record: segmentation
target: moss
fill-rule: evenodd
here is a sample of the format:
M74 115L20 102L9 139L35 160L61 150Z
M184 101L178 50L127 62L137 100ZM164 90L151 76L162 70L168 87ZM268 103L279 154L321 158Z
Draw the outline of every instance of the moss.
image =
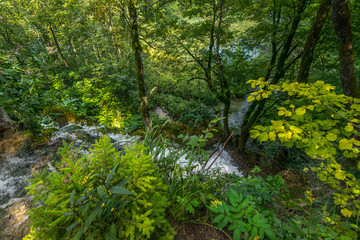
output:
M44 116L48 116L56 120L59 125L62 126L63 126L69 123L77 123L81 122L82 119L73 111L72 110L65 107L63 106L55 105L50 108L45 108L43 112L43 113Z
M31 149L34 149L47 143L49 139L49 136L45 135L35 135L31 137L31 146L30 144Z
M59 129L52 127L54 128L50 128L44 129L41 131L41 134L49 136L51 136L52 133L58 130Z
M139 129L137 130L136 130L129 134L132 136L141 136L143 139L145 137L145 133L144 130Z
M166 125L162 127L162 134L166 135L168 138L178 143L182 143L182 139L178 138L180 134L192 136L193 135L199 135L205 134L202 132L208 128L206 126L198 125L191 126L180 122L171 122L166 124ZM207 145L211 145L218 141L217 140L217 139L222 138L222 130L218 129L219 128L214 128L214 131L211 132L214 134L214 138L207 143Z

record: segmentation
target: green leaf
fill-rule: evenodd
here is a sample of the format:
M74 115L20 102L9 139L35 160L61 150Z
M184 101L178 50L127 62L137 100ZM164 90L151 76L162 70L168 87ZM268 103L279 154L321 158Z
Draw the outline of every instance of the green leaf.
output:
M345 172L340 170L337 170L335 174L335 178L336 178L340 180L345 180L346 178Z
M134 195L134 193L133 193L125 188L124 188L120 186L115 186L111 188L110 191L113 194L128 195Z
M105 184L108 189L110 182L114 175L118 166L119 166L119 163L117 163L110 172L106 179L106 180Z
M209 210L215 213L219 213L220 212L218 208L219 207L214 206L211 206L207 208L209 209Z
M259 134L258 138L260 142L263 142L268 140L269 138L269 137L268 133L264 132L263 132Z
M69 232L74 229L74 228L80 224L80 222L77 222L70 225L70 226L66 228L66 231Z
M213 136L214 135L210 132L209 131L206 135L206 138L212 138Z
M303 108L297 108L295 111L296 115L302 116L303 115L306 113L306 108L302 107Z
M70 203L71 207L73 207L75 192L77 191L74 189L71 194L70 197Z
M272 240L277 240L276 235L274 234L275 233L270 230L266 230L264 231L267 236Z
M254 239L255 239L257 235L258 229L256 226L254 226L251 231L251 238Z
M260 135L258 134L260 134L258 130L250 130L250 137L254 139Z
M251 102L255 100L255 97L252 95L250 95L249 97L248 95L247 102Z
M228 224L229 219L226 215L220 222L218 225L218 228L222 229L223 228Z
M97 230L94 230L92 234L89 236L87 240L92 240L100 231L100 229L95 229Z
M97 188L97 192L100 197L104 199L107 198L107 194L104 189L103 186L98 186Z
M220 221L224 218L224 214L220 214L216 216L213 221L215 223Z
M355 129L354 128L351 124L349 126L348 124L345 128L346 133L347 132L351 132Z
M326 138L330 141L336 141L337 137L337 135L333 133L328 133L330 134L327 134Z
M264 237L264 230L261 228L259 228L259 231L260 239L263 239Z
M75 214L72 212L66 212L62 215L65 216L71 216Z
M94 209L89 215L86 219L84 226L84 231L85 233L91 224L100 213L102 209L103 202L99 202L101 203L98 203L96 207Z
M235 229L233 233L233 240L240 240L241 234L241 233L240 229Z
M106 231L104 235L105 239L106 240L117 240L116 235L115 237L113 233L112 235L112 233L107 231L107 233Z
M353 145L351 141L347 139L341 139L339 142L339 148L342 150L350 150L352 149L352 145Z
M85 228L83 227L79 229L77 233L73 238L75 240L76 240L80 239L83 234L84 234Z

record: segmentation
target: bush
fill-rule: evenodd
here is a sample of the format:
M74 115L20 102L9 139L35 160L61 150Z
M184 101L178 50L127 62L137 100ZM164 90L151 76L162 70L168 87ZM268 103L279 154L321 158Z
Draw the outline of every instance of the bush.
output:
M156 172L156 168L151 156L145 153L146 149L143 144L136 144L126 149L124 157L120 155L110 143L110 138L105 136L95 143L89 154L79 154L79 150L73 149L71 144L67 146L64 142L64 147L60 149L61 160L54 171L46 170L41 174L34 174L35 178L31 180L31 184L29 194L33 194L35 207L31 209L29 215L33 231L28 235L27 239L124 239L173 239L174 231L164 216L168 205L166 195L166 187L161 178Z

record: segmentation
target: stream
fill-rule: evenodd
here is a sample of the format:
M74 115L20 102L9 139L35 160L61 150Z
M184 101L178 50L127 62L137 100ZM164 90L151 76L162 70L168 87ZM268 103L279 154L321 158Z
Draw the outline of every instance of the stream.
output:
M62 145L62 141L70 142L74 141L74 147L78 148L84 143L83 152L87 152L91 146L105 131L104 127L100 126L87 126L71 123L63 127L59 127L55 126L56 130L52 134L49 140L45 143L35 148L31 148L31 142L24 140L16 151L9 152L4 149L4 143L7 139L0 140L0 218L0 239L22 239L15 236L26 234L27 215L26 214L28 209L31 205L31 196L26 195L27 190L24 188L29 185L26 180L31 178L33 172L40 172L46 167L53 169L52 161L58 158L57 151ZM225 173L234 174L243 176L235 164L230 154L225 149L208 171L216 170ZM232 99L229 119L229 123L231 127L240 127L242 116L248 105L244 99ZM125 147L133 143L140 140L141 137L125 135L114 133L106 133L110 138L117 151L123 151ZM176 161L181 167L185 167L188 163L186 157L186 152ZM206 168L211 164L220 152L218 149L208 162ZM194 171L202 171L201 166L193 162L193 167ZM43 125L44 128L54 128L54 126L48 125ZM8 145L13 144L14 139L10 139ZM217 146L213 146L214 151Z
M26 194L26 190L24 189L27 185L26 179L31 178L33 170L39 168L35 165L42 164L51 167L51 160L57 157L56 153L58 148L62 146L62 141L64 140L68 142L74 141L74 147L80 147L84 142L85 144L82 151L85 151L90 148L93 143L102 135L103 129L101 126L94 126L90 127L77 124L71 123L52 133L50 140L44 145L34 150L26 151L26 147L14 154L9 155L5 154L0 155L0 210L5 208L15 202L21 199ZM220 156L212 166L211 169L218 169L224 173L234 173L241 176L241 174L238 169L233 163L232 157L225 149ZM140 137L111 133L105 134L111 138L113 146L119 151L123 151L126 146L141 138ZM180 158L178 163L182 166L186 166L187 162L185 155ZM212 162L219 152L219 150L209 161L208 166Z

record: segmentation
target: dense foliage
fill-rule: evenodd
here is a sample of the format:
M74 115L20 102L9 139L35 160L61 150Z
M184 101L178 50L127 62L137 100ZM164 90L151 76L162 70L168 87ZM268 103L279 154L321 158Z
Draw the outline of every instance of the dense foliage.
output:
M136 144L126 149L123 156L112 147L109 137L104 137L94 144L90 154L80 153L81 149L73 149L72 144L66 145L60 149L61 160L54 169L45 170L40 174L34 174L35 178L31 180L32 184L29 188L29 193L34 195L34 203L36 207L31 209L30 214L33 230L25 239L66 239L70 238L79 239L147 239L151 238L158 239L172 239L174 232L165 217L167 204L166 187L158 174L155 172L156 168L150 155L146 154L146 149L142 144Z
M240 1L222 0L148 0L144 1L128 0L107 1L103 0L1 0L0 5L0 104L14 121L16 129L40 131L45 122L60 127L70 122L104 125L107 130L144 136L144 142L127 148L123 157L113 149L107 136L98 141L88 156L66 144L60 152L61 160L54 169L36 175L30 188L35 204L30 214L32 231L28 238L46 239L89 238L147 239L172 238L174 233L167 220L200 222L222 230L222 234L232 233L235 239L357 239L359 235L360 203L359 122L360 101L359 72L360 2L356 0L244 0ZM218 140L231 146L244 171L244 178L208 170L212 147ZM285 170L297 176L295 180L283 177ZM236 119L234 124L228 120L233 112ZM243 106L234 105L240 98ZM290 186L294 180L298 187ZM180 164L184 158L188 164Z

